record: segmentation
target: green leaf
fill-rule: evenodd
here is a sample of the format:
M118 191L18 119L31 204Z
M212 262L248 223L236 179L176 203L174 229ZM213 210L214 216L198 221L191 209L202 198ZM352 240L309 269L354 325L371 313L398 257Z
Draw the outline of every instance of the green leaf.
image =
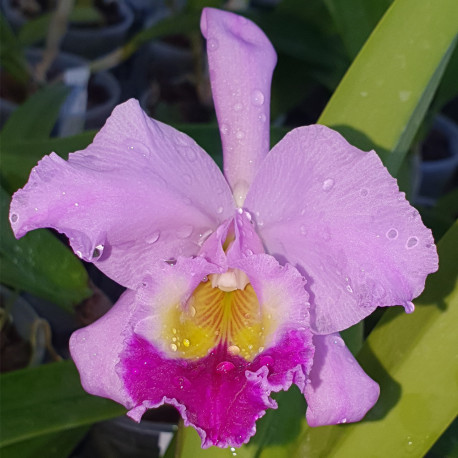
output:
M432 98L455 45L457 32L456 21L458 14L458 2L454 0L397 0L383 17L346 74L324 111L318 122L332 127L338 130L353 144L363 149L375 148L393 175L397 174L405 155Z
M352 59L355 57L370 34L393 0L323 0L328 9L335 23L346 48L348 56Z
M29 20L23 25L19 31L18 38L20 42L23 47L30 46L37 43L45 40L52 16L52 13L44 13L34 19Z
M0 167L2 174L2 178L3 186L11 193L15 191L26 183L31 170L44 155L54 152L66 160L68 153L86 148L91 142L96 132L88 131L75 136L63 138L41 139L30 141L25 140L21 137L17 137L9 143L2 141L0 143L1 152L0 159Z
M428 277L425 292L416 301L416 312L407 316L400 307L389 309L366 341L358 358L365 371L381 385L381 398L362 423L321 428L306 428L298 442L298 448L292 457L322 457L373 456L375 449L378 456L423 456L440 436L455 417L458 410L457 371L454 362L458 345L456 326L458 317L458 221L447 233L438 245L440 268L438 272Z
M34 458L38 456L42 456L48 458L61 458L69 456L72 451L85 435L90 427L84 426L67 430L57 433L44 434L37 437L9 445L0 449L2 458Z
M10 76L14 78L22 85L26 85L29 80L29 75L25 58L21 45L18 39L14 34L10 26L1 12L0 13L0 67L7 72Z
M91 295L91 291L88 286L88 275L82 264L69 249L48 231L44 229L31 232L18 241L14 237L8 219L10 196L0 187L0 276L2 283L19 290L29 292L37 296L50 301L72 312L74 306Z
M81 387L79 375L72 361L65 361L7 373L0 376L0 383L2 387L2 408L0 412L0 423L2 427L2 434L0 440L0 455L4 447L47 434L62 432L72 428L76 428L125 414L125 409L114 402L87 394Z
M64 101L70 89L60 84L48 86L35 93L23 104L14 111L5 124L0 135L0 141L2 146L9 143L15 143L19 140L43 140L49 137L58 117L61 105Z

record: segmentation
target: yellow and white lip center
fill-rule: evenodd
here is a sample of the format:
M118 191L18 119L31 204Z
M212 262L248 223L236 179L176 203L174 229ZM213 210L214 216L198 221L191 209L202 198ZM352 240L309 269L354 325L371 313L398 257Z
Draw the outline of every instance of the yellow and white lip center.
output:
M212 274L198 285L185 306L178 304L168 309L164 315L161 337L167 343L171 354L181 358L196 359L204 357L214 348L221 345L226 347L228 352L233 355L238 355L251 362L264 349L267 338L271 333L273 325L272 315L260 305L256 294L245 273L237 269L231 269L223 274Z

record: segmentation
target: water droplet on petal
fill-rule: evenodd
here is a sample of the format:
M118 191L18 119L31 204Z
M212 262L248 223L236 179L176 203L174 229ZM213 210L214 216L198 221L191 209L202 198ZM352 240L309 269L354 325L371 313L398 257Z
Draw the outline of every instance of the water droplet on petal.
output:
M11 223L15 223L17 222L19 218L18 215L13 213L10 218Z
M344 424L348 421L346 420L348 419L344 418L342 419L337 423L342 424Z
M151 236L146 239L146 241L148 244L152 244L156 242L159 238L160 236L160 232L158 231L154 231L151 235Z
M188 348L190 345L190 340L185 338L184 340L183 338L183 345Z
M322 189L325 191L327 191L331 190L334 185L335 181L331 178L328 179L327 179L323 182Z
M180 376L178 376L173 379L173 383L177 388L182 389L188 389L190 386L191 388L191 383L186 377Z
M418 238L416 237L410 237L407 242L406 245L407 248L409 249L415 247L418 243Z
M300 228L300 233L305 236L307 233L307 227L305 225L301 225Z
M340 347L344 347L345 345L345 344L342 338L338 336L333 336L332 339L333 344Z
M217 39L215 38L209 38L207 41L207 49L210 51L214 51L218 49L219 45L219 43Z
M235 103L233 107L234 111L236 111L237 112L242 110L243 106L241 103L236 103L236 105Z
M252 94L252 103L257 106L260 106L264 104L264 100L265 100L264 94L259 90L255 90Z
M74 205L76 207L80 206L79 205L79 203L75 202Z
M191 184L192 182L192 177L188 174L184 174L182 178L183 178L183 181L187 184Z
M265 356L261 356L259 362L261 366L272 367L274 363L274 358L268 355L263 355Z
M398 235L398 231L396 229L392 228L393 229L388 230L386 234L386 237L391 240L397 239Z
M78 330L75 336L77 342L82 343L83 343L87 340L88 336L88 332L84 330Z
M360 191L360 195L364 197L366 197L369 193L368 189L364 188L363 187Z
M95 248L92 255L92 258L99 258L102 254L104 249L104 245L102 244L100 244L95 247Z
M266 122L267 117L266 116L264 113L262 113L258 116L259 120L263 123Z
M231 371L235 368L235 365L232 363L228 361L224 361L220 363L219 363L216 368L216 371L220 373L227 373Z
M224 124L224 123L220 126L220 130L223 135L228 135L230 131L230 128L228 124Z
M80 258L82 258L82 255L81 251L76 251L75 254Z
M172 343L170 346L170 349L174 352L176 352L178 348L176 344Z
M189 225L185 225L181 227L176 231L177 238L184 239L189 238L193 231L193 226Z
M232 345L228 347L228 353L234 356L240 354L240 349L239 347L235 345Z
M415 308L414 304L410 301L407 301L404 306L405 310L405 312L409 314L414 312Z
M240 140L244 138L245 135L243 131L240 130L236 132L236 138Z
M223 213L224 208L221 206L217 208L216 212L219 214Z

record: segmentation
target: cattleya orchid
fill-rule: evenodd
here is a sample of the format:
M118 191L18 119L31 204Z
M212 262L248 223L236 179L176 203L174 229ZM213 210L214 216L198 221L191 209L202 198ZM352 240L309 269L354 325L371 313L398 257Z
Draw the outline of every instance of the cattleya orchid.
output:
M203 446L238 447L255 434L255 421L276 404L269 394L297 385L307 400L307 420L311 426L359 421L378 399L379 386L364 373L339 336L340 331L358 322L380 306L403 305L408 313L414 310L411 300L423 290L426 276L437 269L437 256L431 232L425 227L375 153L359 151L332 129L318 125L294 129L269 152L269 91L277 54L263 32L249 20L231 13L206 8L201 17L201 30L206 39L211 85L223 144L224 176L210 157L190 137L146 116L134 99L118 106L89 147L70 155L67 162L53 153L43 158L33 170L26 186L14 195L9 218L17 238L34 228L51 227L67 235L75 253L127 288L113 308L98 321L73 333L69 347L87 392L112 399L129 408L128 415L139 422L145 410L167 403L176 406L187 425L192 425L200 434Z

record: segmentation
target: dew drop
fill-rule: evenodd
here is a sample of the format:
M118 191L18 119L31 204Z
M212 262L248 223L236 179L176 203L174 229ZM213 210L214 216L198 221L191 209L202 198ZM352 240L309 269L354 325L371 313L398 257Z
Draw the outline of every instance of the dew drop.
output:
M100 244L95 247L95 248L92 255L92 258L99 258L102 254L104 249L104 245L102 244Z
M410 237L407 242L406 245L407 248L409 249L415 247L418 243L418 238L416 237Z
M186 377L178 376L173 379L173 383L177 388L182 389L188 389L190 386L191 388L191 383Z
M228 353L234 356L240 354L240 349L239 347L235 345L232 345L228 347Z
M265 100L264 94L259 90L255 90L252 94L252 103L257 106L260 106L264 104L264 100Z
M76 207L80 206L79 205L79 203L75 202L74 205Z
M220 373L228 373L234 369L235 367L236 366L232 363L228 361L224 361L220 363L219 363L216 368L216 371Z
M265 114L263 113L261 113L258 117L259 120L263 123L265 123L267 118Z
M238 112L242 110L243 106L241 103L236 103L233 107L234 111Z
M333 344L340 347L344 347L345 345L345 344L342 338L337 336L334 336L332 339Z
M386 234L386 237L389 239L393 240L397 239L398 235L398 231L396 229L392 228L393 229L388 230Z
M189 310L191 318L192 316L193 318L196 314L196 310L195 307L191 306Z
M83 330L81 332L81 330L76 333L76 338L77 342L82 343L84 343L86 340L88 336L88 332Z
M305 236L306 234L307 236L307 227L305 225L301 225L300 228L300 233Z
M346 289L349 293L353 293L352 287L349 285L348 286L347 284Z
M218 49L219 45L219 43L217 39L215 38L209 38L207 41L207 49L210 51L214 51Z
M172 343L170 346L170 349L174 352L176 352L178 348L176 344Z
M158 231L154 231L151 235L151 236L146 239L146 242L149 244L154 244L158 240L160 236L160 232Z
M187 349L190 345L190 340L188 339L183 339L183 344Z
M343 418L337 423L341 424L345 424L347 421L347 419L345 418Z
M244 138L245 135L243 131L239 130L238 132L237 130L236 137L236 138L240 140Z
M414 304L410 301L408 301L404 304L405 312L409 314L414 312L415 308Z
M12 214L10 218L11 223L15 223L18 221L18 217L19 218L17 214Z
M268 367L268 368L273 366L274 362L274 358L268 355L263 355L265 356L261 356L259 362L262 367L264 366Z
M185 225L181 227L176 231L177 238L184 239L189 238L193 231L193 226L189 225Z
M76 251L75 254L80 258L82 258L82 255L81 251Z
M220 207L218 207L216 211L218 215L219 214L222 214L224 209L221 205Z
M327 179L323 182L322 189L325 191L327 191L331 190L334 185L335 181L331 178L328 179Z
M249 256L253 255L253 251L251 249L247 249L245 252L246 256Z
M230 128L228 124L224 124L224 123L220 126L220 130L223 135L228 135L230 131Z

